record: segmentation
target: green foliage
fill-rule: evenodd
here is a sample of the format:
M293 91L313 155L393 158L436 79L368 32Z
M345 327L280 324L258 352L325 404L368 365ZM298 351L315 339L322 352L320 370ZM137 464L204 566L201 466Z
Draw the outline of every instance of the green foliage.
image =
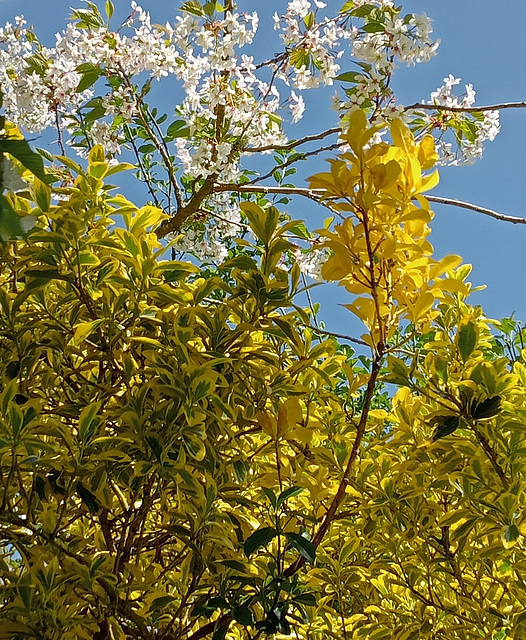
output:
M2 587L0 638L47 640L251 638L264 634L308 638L459 639L525 637L523 603L526 597L524 540L526 373L515 323L502 321L500 338L492 335L493 323L467 302L469 269L455 256L435 261L427 238L432 214L422 193L438 180L428 172L436 156L428 138L417 143L400 121L392 126L393 144L368 144L376 131L359 112L351 117L348 139L351 150L331 162L331 171L311 178L314 188L323 188L332 206L349 217L325 234L331 255L323 270L326 278L337 280L353 298L347 308L364 322L369 355L358 354L309 324L309 313L297 305L299 270L279 268L284 253L293 249L289 235L302 229L298 222L284 221L278 209L262 201L241 203L252 235L239 241L239 251L213 272L184 261L169 260L156 232L167 216L156 206L137 207L106 183L121 167L109 164L100 146L91 150L86 170L67 160L73 183L55 190L36 178L25 190L9 196L15 214L37 220L25 238L0 245L0 572Z

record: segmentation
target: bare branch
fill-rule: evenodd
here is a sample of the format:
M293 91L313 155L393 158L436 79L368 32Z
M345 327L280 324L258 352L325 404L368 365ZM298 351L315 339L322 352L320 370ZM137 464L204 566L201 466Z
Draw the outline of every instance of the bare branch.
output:
M426 195L426 199L431 202L435 202L441 204L451 205L470 210L487 215L495 219L516 224L526 224L526 218L517 217L499 213L490 209L483 207L464 201L445 197Z
M254 153L276 150L290 150L295 148L300 145L313 141L321 140L328 136L341 132L341 128L337 127L334 127L318 134L311 135L282 145L270 145L258 147L247 147L242 149L243 152Z
M450 106L434 104L415 103L404 108L405 111L414 110L419 110L440 111L473 113L509 109L522 108L526 108L526 102L510 102L506 103L501 103L493 105L487 105L475 107Z

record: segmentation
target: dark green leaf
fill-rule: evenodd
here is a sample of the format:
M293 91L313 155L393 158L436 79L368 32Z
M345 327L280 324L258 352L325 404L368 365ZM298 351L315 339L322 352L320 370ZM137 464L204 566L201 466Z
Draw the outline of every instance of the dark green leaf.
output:
M433 442L453 433L459 426L460 422L459 416L452 415L450 416L440 416L438 420L436 419L433 424L438 424L432 438Z
M0 241L5 242L17 238L25 237L26 233L22 225L21 219L12 208L7 198L0 194Z
M244 564L235 560L224 560L219 563L233 570L243 574L246 573L246 568Z
M312 593L302 593L299 595L294 597L293 601L306 606L315 606L317 602L315 595Z
M155 598L150 606L150 612L162 609L169 604L176 600L175 596L169 595L166 595Z
M244 626L251 626L254 624L254 620L253 615L251 610L248 606L244 605L237 608L232 611L232 617L238 622Z
M316 554L316 550L312 542L303 536L299 534L295 533L286 533L286 536L291 546L295 548L308 562L313 563L315 562Z
M155 152L157 148L154 144L150 143L148 143L141 145L137 150L141 153L148 153Z
M228 631L228 624L227 624L220 626L214 633L212 637L212 640L224 640Z
M89 509L90 513L94 514L98 512L101 508L101 504L92 492L85 487L82 482L78 482L76 486L78 494L80 495L82 501Z
M263 488L263 491L270 503L274 509L277 507L277 498L275 494L271 489L267 488Z
M167 139L171 140L172 139L178 137L188 137L190 133L190 130L185 121L181 120L177 120L170 124L167 130Z
M494 396L489 398L480 403L473 401L471 408L471 417L476 420L488 419L497 415L501 409L501 396Z
M285 502L290 498L298 495L304 490L303 487L294 486L289 488L282 492L278 498L276 506L278 508Z
M264 527L259 529L246 539L244 545L244 552L248 558L251 554L258 549L266 546L278 535L276 530L272 527Z
M8 153L15 158L28 170L44 182L48 181L44 170L42 156L32 150L26 140L5 138L0 138L0 152Z

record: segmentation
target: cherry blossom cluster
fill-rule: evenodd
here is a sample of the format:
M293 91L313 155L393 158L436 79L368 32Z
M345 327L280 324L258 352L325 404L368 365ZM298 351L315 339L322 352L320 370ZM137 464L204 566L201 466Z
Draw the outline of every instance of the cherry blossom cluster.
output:
M330 255L326 247L323 247L320 240L317 240L310 243L310 246L306 249L297 248L294 252L294 258L302 273L314 280L319 281L322 279L322 270L323 266L330 256Z
M259 15L233 10L201 11L197 2L173 22L162 26L152 24L149 14L133 0L128 20L114 31L90 2L87 9L73 11L73 21L56 38L55 47L44 47L20 16L0 30L0 77L6 117L28 132L37 132L55 126L63 154L65 141L73 145L82 156L94 144L102 144L110 157L117 157L123 150L134 151L146 181L153 174L147 170L156 163L173 177L173 164L180 182L161 193L179 192L179 206L206 180L226 184L237 182L243 172L242 158L247 154L271 152L273 148L288 143L284 125L299 122L306 111L302 91L341 81L346 88L332 99L344 128L347 115L356 108L365 109L371 121L384 122L400 116L420 122L422 130L434 132L445 162L458 164L481 156L484 141L493 139L499 130L498 113L488 112L481 118L443 111L408 114L397 102L389 81L396 65L426 62L437 53L438 42L433 40L431 21L425 14L404 16L392 0L349 0L336 17L326 16L327 3L317 0L289 0L282 15L274 14L274 25L285 49L261 64L246 52L256 37ZM218 262L226 256L232 238L237 235L241 220L238 208L227 194L214 194L205 201L178 242L178 249L191 252L204 261ZM164 131L144 101L150 82L166 79L180 87L174 111L177 121ZM445 85L431 96L431 104L470 107L476 95L469 84L462 100L453 96L453 87L460 82L450 76ZM313 246L295 253L302 270L313 277L318 277L326 250ZM460 150L456 151L443 135L453 128ZM157 154L163 144L166 154Z
M195 217L190 228L177 238L174 246L174 250L183 254L190 253L204 263L220 264L228 255L228 247L236 236L240 236L240 230L247 227L242 222L241 209L227 192L214 194L207 202L206 210Z
M36 44L30 36L25 21L22 16L15 18L15 24L7 23L0 31L0 85L4 94L3 106L9 119L29 132L39 132L51 126L55 126L58 112L73 113L92 96L90 91L76 91L82 75L76 71L77 63L66 56L55 55L54 51Z
M446 165L470 164L482 157L484 149L484 141L493 141L500 131L499 111L491 110L476 114L469 112L448 111L442 109L435 112L426 111L419 114L422 121L421 128L430 130L435 134L436 146L441 158L440 163ZM461 79L450 75L444 79L444 84L431 94L431 98L428 104L449 107L471 109L475 103L476 93L471 84L465 85L465 93L460 98L454 94L454 88L461 83ZM444 134L455 131L455 144L445 139Z

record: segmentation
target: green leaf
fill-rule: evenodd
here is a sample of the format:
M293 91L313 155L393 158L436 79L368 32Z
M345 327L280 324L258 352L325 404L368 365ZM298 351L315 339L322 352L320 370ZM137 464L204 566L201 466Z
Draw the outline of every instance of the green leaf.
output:
M0 241L5 242L17 238L25 237L26 233L22 225L22 219L16 214L7 198L0 194Z
M314 593L302 593L296 596L295 595L293 602L295 602L307 606L315 606L317 602L316 597Z
M148 143L141 145L137 150L141 153L149 153L154 152L158 149L157 148L154 144L150 143Z
M478 333L475 323L471 321L463 324L459 327L457 338L457 343L459 351L464 362L466 362L473 351L477 343Z
M171 140L178 137L188 137L190 134L190 129L185 121L181 120L178 120L171 123L168 128L166 136L167 140Z
M504 527L501 532L501 538L504 545L506 549L510 548L516 543L520 536L520 531L516 525L512 524Z
M300 534L294 533L286 533L286 536L291 546L295 548L308 562L313 563L315 562L316 554L316 550L312 542Z
M44 171L42 156L32 150L26 140L5 138L0 138L0 152L8 153L15 158L28 170L45 183L48 179Z
M273 508L276 509L277 507L277 498L274 492L269 488L264 488L262 489L269 501Z
M99 422L97 418L97 414L101 406L101 401L88 404L81 412L79 418L79 438L81 442L88 443L93 437Z
M232 611L232 617L243 626L251 626L254 624L254 620L252 612L250 608L246 605L242 605Z
M278 498L276 506L279 509L285 501L286 502L290 498L299 495L304 489L303 487L293 486L283 491Z
M362 30L368 33L373 33L382 32L386 30L386 25L380 22L368 22L370 23L363 25Z
M276 529L272 527L264 527L257 530L244 541L244 551L247 557L249 557L258 549L266 546L278 535Z
M51 190L49 186L38 178L34 180L35 197L38 205L42 212L49 212L51 204Z
M150 613L151 612L159 610L178 599L174 596L170 595L166 595L155 598L152 602L149 609Z
M99 78L102 74L101 69L96 69L83 74L76 89L79 93L84 91L96 83Z
M311 11L305 16L304 21L305 27L308 31L309 30L311 29L314 23L314 12Z
M228 632L228 624L224 624L224 625L218 627L214 633L212 637L212 640L225 640L227 632Z
M114 11L114 5L112 1L111 0L107 0L105 4L105 8L106 14L109 20L112 18Z
M36 633L32 628L22 623L5 621L1 623L0 628L0 639L5 640L12 640L15 638L22 638L27 636L29 638L34 638Z
M338 80L342 82L352 82L352 83L356 82L364 77L362 73L356 72L344 72L335 77L335 80Z
M101 508L101 504L93 493L85 487L85 486L82 482L78 482L76 486L77 491L82 501L87 507L91 514L95 514L99 512Z
M501 396L493 396L480 403L474 401L471 406L471 417L476 420L488 419L497 415L501 409Z
M440 416L434 420L434 424L438 424L432 438L433 442L453 433L459 427L460 423L460 416L450 415L452 416Z

